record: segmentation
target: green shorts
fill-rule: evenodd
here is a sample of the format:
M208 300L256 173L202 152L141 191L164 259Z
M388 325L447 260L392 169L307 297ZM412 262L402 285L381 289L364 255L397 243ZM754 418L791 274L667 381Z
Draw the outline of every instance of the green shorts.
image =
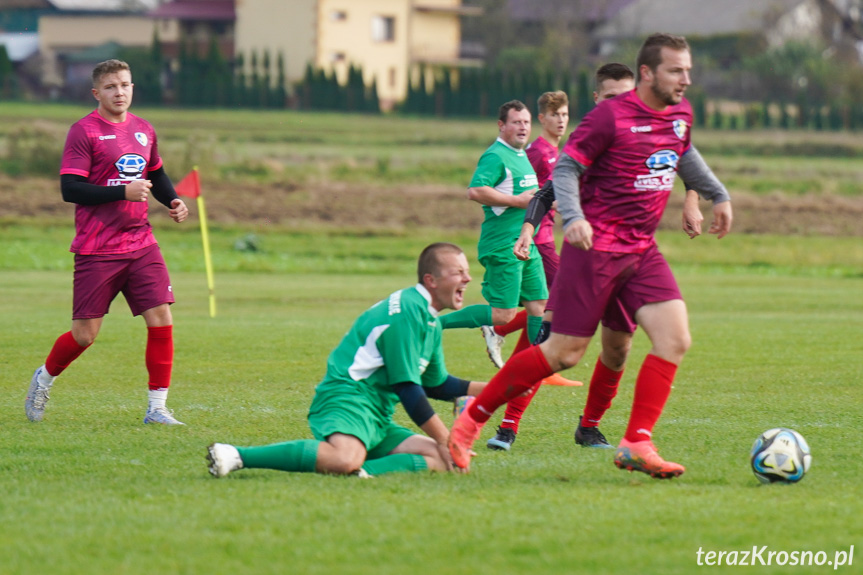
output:
M416 434L412 431L396 424L391 420L381 420L366 404L369 400L362 395L340 393L325 392L316 394L311 405L308 417L309 426L315 438L323 442L333 433L340 433L357 437L365 446L367 450L366 460L372 460L385 456L408 438Z
M548 299L548 292L542 260L536 246L532 244L529 261L521 261L513 254L511 249L497 251L481 255L478 259L485 269L482 287L482 294L484 298L493 308L510 309L518 307L522 302Z

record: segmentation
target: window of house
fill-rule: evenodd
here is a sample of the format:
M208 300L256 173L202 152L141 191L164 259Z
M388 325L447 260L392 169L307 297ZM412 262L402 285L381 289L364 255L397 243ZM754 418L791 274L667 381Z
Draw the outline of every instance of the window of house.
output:
M346 60L346 54L343 52L333 52L330 56L330 61L334 63L345 62Z
M333 10L331 13L331 21L347 21L347 12L343 10Z
M376 42L391 42L395 40L395 17L389 16L374 16L372 19L372 40Z

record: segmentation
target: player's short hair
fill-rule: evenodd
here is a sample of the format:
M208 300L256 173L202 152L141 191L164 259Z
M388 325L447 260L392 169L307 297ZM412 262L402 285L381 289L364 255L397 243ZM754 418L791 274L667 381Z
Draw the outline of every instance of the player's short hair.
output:
M93 86L96 87L103 76L125 70L131 72L130 67L125 61L114 59L110 59L97 64L92 73L92 78Z
M440 255L444 253L452 253L458 255L463 253L463 250L458 246L454 244L446 242L437 242L426 247L419 256L417 269L418 283L422 284L425 275L430 274L436 277L440 275L441 269Z
M645 40L638 53L636 64L636 70L638 70L640 81L640 70L643 65L647 65L649 69L655 72L658 66L662 61L661 51L663 47L678 51L690 51L689 44L683 36L674 35L666 33L656 33L651 35Z
M518 100L512 100L507 102L500 106L499 111L499 115L498 119L502 122L506 122L510 110L521 111L527 108L525 104Z
M632 70L624 64L614 62L605 64L599 68L597 70L595 74L595 85L597 92L604 81L609 80L618 81L628 79L634 79L634 74Z
M560 90L543 93L538 99L537 104L539 114L545 114L556 111L569 104L568 97L566 93Z

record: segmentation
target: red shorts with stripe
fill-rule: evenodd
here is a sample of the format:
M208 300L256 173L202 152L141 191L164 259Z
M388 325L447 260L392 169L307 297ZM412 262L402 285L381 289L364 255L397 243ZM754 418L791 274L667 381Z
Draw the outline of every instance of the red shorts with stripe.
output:
M561 254L561 264L552 291L551 300L555 303L551 332L580 337L590 337L594 335L600 322L606 327L615 331L632 333L636 330L635 313L644 305L683 298L669 266L655 245L640 253L622 253L591 250L586 251L575 248L565 242Z
M107 255L76 255L73 285L73 312L72 319L90 319L102 317L108 313L111 303L119 293L123 293L133 315L137 316L147 310L165 303L175 303L172 288L166 265L157 244L125 254Z

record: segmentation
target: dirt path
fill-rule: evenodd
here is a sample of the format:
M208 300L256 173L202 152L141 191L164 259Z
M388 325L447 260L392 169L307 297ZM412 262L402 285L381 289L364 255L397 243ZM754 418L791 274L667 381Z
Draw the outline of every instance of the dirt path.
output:
M204 186L208 214L211 222L227 224L242 223L288 226L296 224L354 228L393 227L436 227L454 229L478 229L482 216L480 208L466 199L464 189L437 185L409 185L402 188L374 188L335 183L311 187L287 185L266 186L259 184L229 185L206 182ZM735 219L734 232L741 233L809 234L863 236L863 197L811 196L791 197L736 194L733 198ZM61 201L58 181L47 179L14 179L0 174L0 218L72 218L73 207ZM661 224L664 229L678 229L682 194L672 199ZM710 204L702 204L708 223L710 218ZM191 210L195 212L195 202L188 202ZM154 209L154 217L160 217Z

